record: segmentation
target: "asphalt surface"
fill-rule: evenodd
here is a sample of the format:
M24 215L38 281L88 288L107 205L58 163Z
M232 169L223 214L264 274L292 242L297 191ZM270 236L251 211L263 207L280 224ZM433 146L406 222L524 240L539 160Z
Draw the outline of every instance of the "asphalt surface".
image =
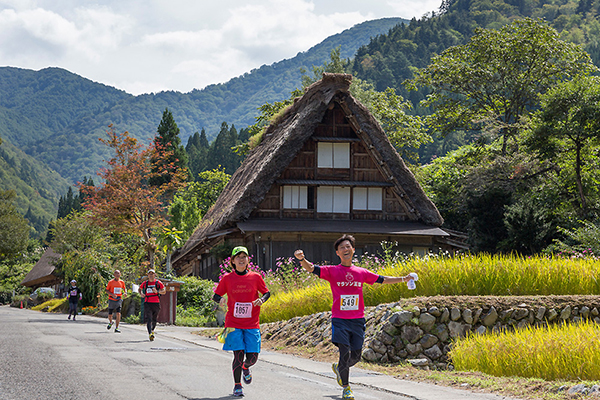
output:
M233 380L231 372L232 353L223 351L216 340L193 334L198 328L171 326L158 326L156 341L149 342L145 326L122 324L120 334L106 328L107 320L88 316L78 316L76 322L67 319L65 314L51 314L1 306L0 313L0 400L69 399L169 399L209 400L232 399ZM258 362L252 369L254 378L252 384L244 386L245 399L341 399L342 389L337 384L330 364L263 350ZM374 372L352 368L349 382L357 399L404 400L408 399L431 400L499 400L505 397L397 379Z

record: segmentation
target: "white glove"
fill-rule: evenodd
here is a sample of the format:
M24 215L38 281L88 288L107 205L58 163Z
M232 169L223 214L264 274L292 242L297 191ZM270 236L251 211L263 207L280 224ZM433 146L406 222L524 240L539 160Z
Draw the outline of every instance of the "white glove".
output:
M412 280L417 281L418 281L419 278L418 277L417 273L413 272L412 272L408 274L412 279Z

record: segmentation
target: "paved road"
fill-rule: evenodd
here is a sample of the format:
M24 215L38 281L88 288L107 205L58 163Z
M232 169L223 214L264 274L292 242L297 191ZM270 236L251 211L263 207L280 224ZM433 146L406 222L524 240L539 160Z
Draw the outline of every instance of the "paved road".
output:
M172 399L209 400L232 399L231 354L220 350L217 341L191 334L192 329L181 327L157 327L157 340L149 343L145 327L123 324L120 335L106 329L106 320L80 315L77 322L67 320L65 314L50 314L12 308L3 305L0 309L0 400L75 399L155 399L168 400ZM341 399L341 389L335 381L329 364L316 362L295 357L264 351L253 370L254 382L245 387L245 399ZM503 397L481 394L400 380L371 372L353 369L351 373L351 383L357 399L405 400L410 399L439 400L498 400Z

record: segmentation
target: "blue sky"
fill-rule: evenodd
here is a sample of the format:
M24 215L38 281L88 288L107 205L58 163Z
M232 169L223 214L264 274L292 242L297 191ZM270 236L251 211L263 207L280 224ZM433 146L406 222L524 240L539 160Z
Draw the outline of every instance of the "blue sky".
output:
M92 80L116 87L135 94L174 90L185 92L211 84L224 82L260 66L293 57L333 35L364 21L386 17L418 18L439 8L441 0L224 0L217 1L198 0L0 0L0 65L39 70L46 67L60 67Z

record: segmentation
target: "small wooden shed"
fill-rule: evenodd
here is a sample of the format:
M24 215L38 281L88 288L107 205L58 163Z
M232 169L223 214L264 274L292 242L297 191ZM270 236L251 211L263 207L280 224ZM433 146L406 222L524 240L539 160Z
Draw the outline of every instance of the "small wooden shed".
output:
M440 228L443 220L436 207L427 196L390 142L376 119L349 92L352 76L345 74L324 74L322 80L312 85L265 131L261 143L252 150L184 246L174 254L173 267L179 274L191 274L210 279L216 278L219 261L212 250L217 245L246 246L254 257L254 262L264 269L273 268L278 257L290 257L296 248L303 248L311 261L338 262L332 243L343 233L353 234L357 240L357 255L381 252L381 241L397 242L396 248L402 251L422 253L446 247L444 239L450 235Z

